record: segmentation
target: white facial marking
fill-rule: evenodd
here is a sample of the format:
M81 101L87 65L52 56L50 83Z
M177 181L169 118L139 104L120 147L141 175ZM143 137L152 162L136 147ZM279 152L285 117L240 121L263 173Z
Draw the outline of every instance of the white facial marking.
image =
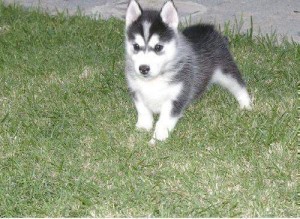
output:
M249 95L246 89L246 87L242 86L238 83L236 79L229 75L225 75L220 69L217 69L214 73L213 77L212 78L212 83L216 83L229 90L235 97L239 103L241 109L246 109L250 110L251 108L251 100Z
M146 21L146 22L143 23L143 29L144 35L144 39L147 41L149 37L149 34L151 23L150 23Z
M145 41L143 37L141 35L137 34L136 36L135 34L135 43L136 43L141 47L145 47Z
M154 48L156 44L157 45L159 42L159 36L157 34L153 34L151 37L151 38L148 43L148 46Z
M159 37L156 33L149 38L148 45L145 45L145 39L140 35L135 35L135 43L139 44L140 48L146 46L147 48L146 50L142 50L136 53L135 54L132 43L131 41L131 45L127 43L127 49L131 49L130 57L132 58L134 65L135 71L139 76L143 77L138 70L141 65L148 65L150 68L149 74L146 76L149 78L153 78L161 74L168 65L174 58L176 54L176 45L175 40L168 42L160 42ZM163 50L159 53L157 53L153 50L157 44L163 45Z
M145 42L142 36L138 34L135 35L135 39L134 41L130 41L126 40L126 51L131 58L132 56L132 58L137 55L134 50L134 46L133 46L135 43L139 45L140 47L144 47L145 46Z

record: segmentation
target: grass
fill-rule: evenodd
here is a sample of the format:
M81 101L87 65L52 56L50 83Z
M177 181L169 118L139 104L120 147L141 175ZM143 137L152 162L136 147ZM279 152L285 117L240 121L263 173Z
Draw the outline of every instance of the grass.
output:
M254 100L254 108L251 112L240 111L233 97L214 86L200 101L189 108L168 141L153 147L147 144L152 134L136 132L135 127L136 113L127 89L124 75L123 22L114 19L96 21L82 16L68 17L63 14L54 17L34 11L26 11L14 6L4 6L0 4L0 217L121 217L125 216L180 217L299 217L299 186L297 182L299 163L297 156L297 129L299 132L297 85L300 81L300 45L285 42L276 46L270 37L253 38L252 34L244 36L227 31L232 51L244 75Z

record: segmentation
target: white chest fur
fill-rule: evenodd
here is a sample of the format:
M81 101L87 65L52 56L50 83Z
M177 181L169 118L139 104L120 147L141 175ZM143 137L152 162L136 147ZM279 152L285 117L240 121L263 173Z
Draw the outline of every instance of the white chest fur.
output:
M181 83L174 84L170 84L166 79L162 77L159 77L152 80L142 80L144 79L129 80L129 85L131 88L136 94L138 99L141 99L146 106L154 113L160 113L162 105L167 102L171 101L176 100L181 91L182 87Z

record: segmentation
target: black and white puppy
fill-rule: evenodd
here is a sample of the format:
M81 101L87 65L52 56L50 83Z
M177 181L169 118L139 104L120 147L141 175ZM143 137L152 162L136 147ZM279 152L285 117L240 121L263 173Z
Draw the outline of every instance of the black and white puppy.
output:
M135 0L131 0L128 6L126 16L126 27L125 31L126 43L126 77L130 91L131 91L138 115L137 128L149 131L153 128L153 114L159 114L159 118L156 124L153 136L149 143L155 144L156 140L162 141L166 140L178 121L186 107L194 100L200 97L206 89L209 84L214 83L218 84L230 91L238 101L241 108L251 109L251 101L243 79L232 57L228 48L228 44L224 37L217 32L212 25L207 25L201 24L188 27L181 32L178 29L179 19L177 11L174 5L173 1L167 1L160 11L150 10L143 10Z

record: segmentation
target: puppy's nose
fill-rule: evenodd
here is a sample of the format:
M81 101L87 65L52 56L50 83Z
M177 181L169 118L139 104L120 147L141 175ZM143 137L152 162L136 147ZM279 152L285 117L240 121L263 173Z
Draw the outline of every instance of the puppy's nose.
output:
M151 68L147 65L141 65L140 67L139 65L139 70L141 74L145 75L149 73L150 69Z

